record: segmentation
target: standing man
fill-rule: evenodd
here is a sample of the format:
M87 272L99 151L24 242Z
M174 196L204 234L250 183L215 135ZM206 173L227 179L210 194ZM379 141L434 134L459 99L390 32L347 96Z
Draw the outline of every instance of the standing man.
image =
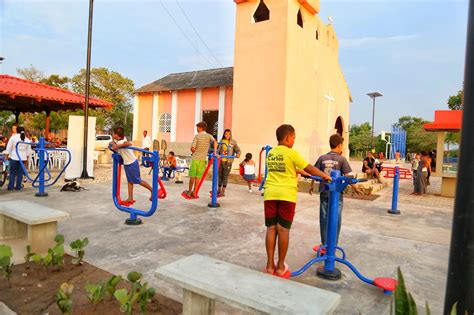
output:
M144 130L143 133L142 148L145 150L149 151L152 147L152 143L151 139L147 134L147 130Z

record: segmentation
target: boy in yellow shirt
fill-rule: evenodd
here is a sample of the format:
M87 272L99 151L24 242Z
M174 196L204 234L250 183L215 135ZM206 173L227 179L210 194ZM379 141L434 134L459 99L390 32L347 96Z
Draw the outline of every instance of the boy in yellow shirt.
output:
M331 177L310 164L296 151L292 149L296 138L295 129L290 125L280 125L276 131L278 146L270 150L267 159L267 165L268 173L265 184L264 201L265 223L267 228L266 237L266 241L267 263L265 271L270 274L285 278L289 278L291 273L288 267L285 263L285 259L289 243L289 233L295 213L297 197L297 174L303 171L312 175L319 176L326 180L330 180ZM274 256L277 239L278 241L278 262L275 266Z

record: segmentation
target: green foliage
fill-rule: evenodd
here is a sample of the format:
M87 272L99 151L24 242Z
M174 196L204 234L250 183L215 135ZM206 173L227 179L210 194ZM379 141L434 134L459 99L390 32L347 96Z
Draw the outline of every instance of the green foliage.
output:
M146 309L149 304L152 300L155 294L155 289L151 287L149 289L148 287L148 283L144 283L142 287L140 288L138 302L140 306L140 311L144 314L146 311Z
M424 131L424 124L429 122L421 118L417 117L408 116L404 116L399 118L399 119L395 126L405 129L407 133L407 152L415 152L419 153L423 151L435 149L437 144L436 133Z
M390 314L401 315L417 315L418 313L416 303L412 295L408 292L403 275L400 268L397 269L398 279L398 283L395 290L394 297L394 301L395 305L394 309L394 313L393 313L392 305L391 308ZM426 315L430 315L431 313L428 303L426 301L425 306L426 311L425 312Z
M11 284L10 280L12 272L13 263L11 263L12 251L10 246L6 245L0 245L0 270L8 281L11 288Z
M72 295L74 286L65 282L65 283L61 284L61 285L56 294L56 304L61 312L68 315L72 314L72 310L73 306L71 297Z
M14 122L15 124L15 115L10 111L0 111L0 135L3 135L8 137L10 133L9 132L9 131Z
M140 281L142 277L142 274L137 272L131 272L127 275L127 279L131 282L131 288L130 292L125 289L116 290L114 293L115 298L118 300L121 305L121 311L131 314L134 304L138 302L140 309L141 313L145 313L147 307L152 300L155 294L155 289L147 286L149 285L146 282L142 285Z
M454 110L460 110L464 107L462 105L463 97L463 90L459 91L458 92L456 95L452 96L449 97L447 102L449 109Z
M107 280L106 285L106 291L111 295L109 296L113 297L116 290L116 286L119 284L122 279L122 276L113 275Z
M55 238L56 245L52 248L48 249L48 253L43 259L43 265L47 268L48 268L52 265L58 267L62 267L64 263L64 236L62 235L57 235Z
M85 253L84 247L85 248L88 244L89 242L87 237L82 240L78 239L70 243L70 248L76 252L76 256L72 261L73 264L78 265L82 265L82 261L84 257Z
M114 295L117 300L121 304L120 308L121 312L129 314L131 314L133 309L133 305L135 304L139 297L139 293L132 289L129 294L128 289L120 289L116 291L115 291Z
M32 253L31 246L29 245L26 246L27 253L24 258L25 260L26 267L29 268L29 263L32 261L36 263L40 262L42 258L41 257L40 255L33 252Z
M102 282L95 284L86 284L85 288L87 293L87 296L90 302L94 304L95 306L102 301L105 296L106 290L106 286L104 282L102 280Z
M371 125L367 122L360 125L354 125L350 126L349 144L349 148L352 153L362 153L370 150L371 136Z
M41 79L39 82L45 84L56 87L64 89L69 89L69 84L71 79L67 77L66 76L62 77L56 74L51 74L49 77Z

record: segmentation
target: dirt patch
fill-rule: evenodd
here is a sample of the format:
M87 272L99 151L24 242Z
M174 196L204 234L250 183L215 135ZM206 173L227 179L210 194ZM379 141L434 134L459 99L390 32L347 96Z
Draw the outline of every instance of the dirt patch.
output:
M65 260L64 269L57 271L51 271L45 272L43 267L36 264L31 264L29 269L23 264L14 266L11 281L11 289L6 279L0 277L0 301L4 302L7 306L18 314L61 314L56 305L55 296L59 287L64 281L74 285L74 292L72 296L73 304L73 314L120 314L120 305L115 299L111 299L107 296L96 308L87 299L85 287L86 283L97 283L101 281L106 281L112 274L87 263L77 267L71 264L71 257L66 255ZM182 314L182 304L157 293L148 307L147 314ZM126 281L122 281L116 288L126 288L130 291L130 284Z

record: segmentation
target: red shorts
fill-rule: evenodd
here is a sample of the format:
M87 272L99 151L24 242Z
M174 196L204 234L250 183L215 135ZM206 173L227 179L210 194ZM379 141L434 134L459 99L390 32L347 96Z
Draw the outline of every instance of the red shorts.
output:
M264 200L265 224L267 227L275 225L278 223L281 226L285 228L290 229L292 224L295 213L296 203L287 201L279 200Z

